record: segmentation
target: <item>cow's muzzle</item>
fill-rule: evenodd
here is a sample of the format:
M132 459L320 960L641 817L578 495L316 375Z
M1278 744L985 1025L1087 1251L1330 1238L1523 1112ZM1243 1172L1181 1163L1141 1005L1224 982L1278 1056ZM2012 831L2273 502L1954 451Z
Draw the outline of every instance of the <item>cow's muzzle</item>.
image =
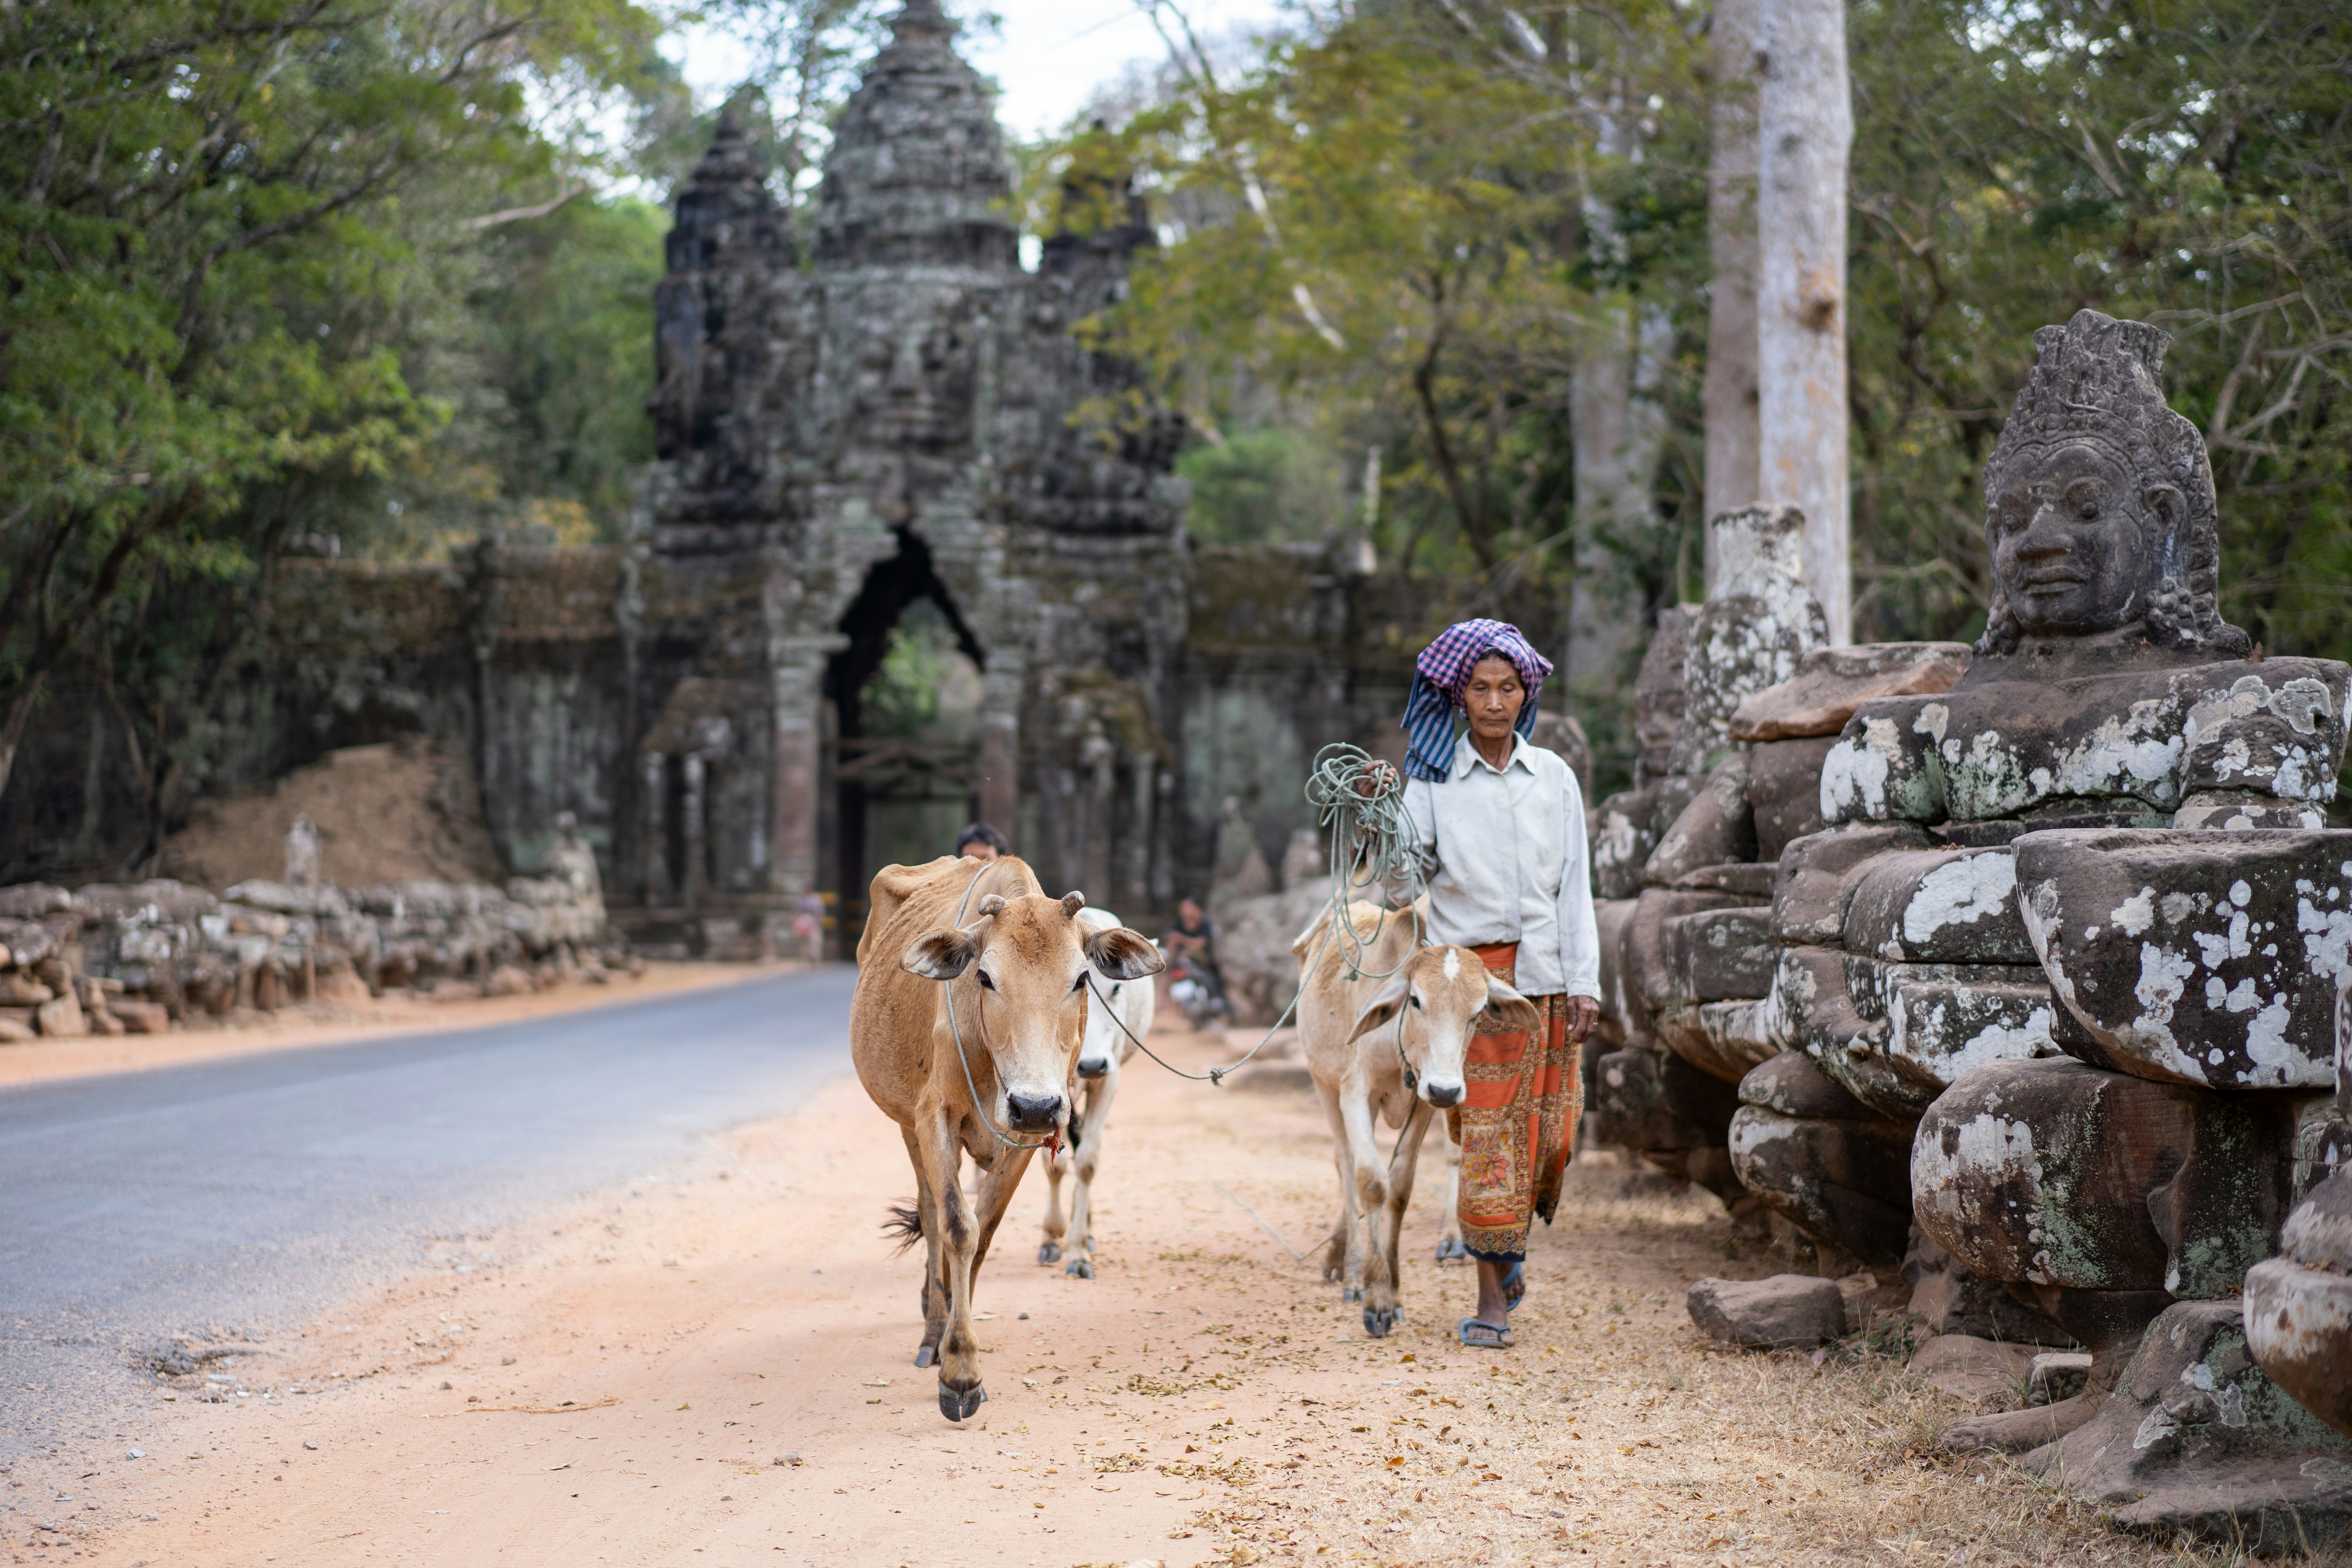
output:
M1425 1081L1423 1091L1429 1103L1439 1109L1447 1109L1456 1106L1463 1100L1464 1087L1458 1084L1442 1084Z
M1108 1072L1109 1063L1108 1058L1081 1058L1076 1067L1080 1079L1091 1080L1102 1079Z
M1028 1132L1043 1132L1054 1131L1059 1124L1066 1102L1060 1093L1034 1096L1015 1093L1007 1095L1007 1117L1013 1129Z

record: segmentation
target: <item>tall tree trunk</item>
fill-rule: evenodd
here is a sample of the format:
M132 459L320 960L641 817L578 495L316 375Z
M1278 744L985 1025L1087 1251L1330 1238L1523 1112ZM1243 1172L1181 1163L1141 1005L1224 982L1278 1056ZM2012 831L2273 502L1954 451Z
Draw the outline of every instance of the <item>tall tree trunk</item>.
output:
M1643 637L1644 603L1611 542L1632 543L1657 525L1652 487L1665 433L1664 410L1656 396L1671 348L1671 326L1660 310L1618 297L1595 300L1589 328L1579 341L1570 392L1570 442L1577 498L1573 578L1566 663L1570 692L1588 714L1630 689L1630 664ZM1590 200L1584 207L1587 242L1606 253L1622 246L1610 206ZM1638 149L1614 115L1603 121L1598 149L1604 155L1638 156Z
M1827 614L1832 643L1851 642L1851 599L1846 328L1847 164L1853 134L1843 0L1763 0L1758 225L1759 247L1758 311L1760 500L1798 505L1805 512L1804 575Z
M1759 398L1757 174L1759 166L1756 68L1759 0L1716 0L1711 27L1712 128L1708 185L1711 267L1709 333L1702 400L1704 439L1704 514L1706 519L1751 504L1759 498ZM1706 530L1706 589L1712 595L1717 579L1712 530Z

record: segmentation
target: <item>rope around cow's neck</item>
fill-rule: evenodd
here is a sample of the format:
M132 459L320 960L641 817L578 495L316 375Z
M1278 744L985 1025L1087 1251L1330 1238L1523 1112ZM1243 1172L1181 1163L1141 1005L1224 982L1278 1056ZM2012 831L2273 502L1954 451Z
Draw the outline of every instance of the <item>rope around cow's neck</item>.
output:
M1003 1146L1032 1151L1049 1146L1058 1150L1060 1136L1059 1127L1034 1142L1024 1142L999 1130L983 1107L972 1076L953 1004L951 979L942 984L951 1031L973 1112ZM961 900L954 923L960 929L977 881L987 873L985 863L972 879ZM983 1045L987 1047L983 992L979 1006ZM990 1062L994 1066L992 1047Z
M1306 798L1320 812L1320 825L1328 833L1332 890L1328 918L1314 954L1301 969L1301 984L1280 1016L1249 1051L1231 1064L1199 1073L1185 1071L1156 1055L1127 1025L1098 991L1090 965L1085 976L1090 992L1126 1037L1155 1062L1180 1078L1215 1084L1256 1057L1292 1016L1305 990L1305 977L1315 973L1335 934L1344 931L1349 977L1384 979L1397 974L1427 940L1417 901L1423 879L1415 830L1398 771L1349 743L1335 743L1319 750L1305 789ZM1389 911L1384 901L1371 934L1359 934L1347 914L1358 893L1398 884L1405 888L1415 927L1413 942L1399 963L1385 971L1369 971L1362 963L1365 951L1378 942ZM1402 1008L1397 1047L1403 1059ZM1370 794L1360 786L1368 777L1375 782Z

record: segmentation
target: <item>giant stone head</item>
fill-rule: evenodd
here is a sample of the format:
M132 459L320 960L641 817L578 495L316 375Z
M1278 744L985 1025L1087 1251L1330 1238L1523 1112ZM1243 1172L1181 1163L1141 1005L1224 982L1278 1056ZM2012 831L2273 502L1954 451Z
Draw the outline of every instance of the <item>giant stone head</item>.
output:
M2251 644L2245 633L2221 620L2217 600L2219 554L2214 489L2204 444L2195 426L2167 406L2158 376L2170 336L2158 328L2084 310L2064 327L2044 327L2036 333L2037 362L1986 468L1987 532L1996 584L1979 653L2012 654L2024 637L2070 639L2140 626L2153 644L2222 657L2245 654Z

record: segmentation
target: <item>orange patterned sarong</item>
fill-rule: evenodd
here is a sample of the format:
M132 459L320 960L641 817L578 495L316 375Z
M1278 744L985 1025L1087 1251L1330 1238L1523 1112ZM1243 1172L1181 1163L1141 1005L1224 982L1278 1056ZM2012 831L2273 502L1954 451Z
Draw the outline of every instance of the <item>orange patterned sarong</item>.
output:
M1465 1101L1449 1114L1449 1126L1461 1150L1458 1214L1466 1249L1476 1258L1507 1264L1524 1258L1531 1214L1550 1221L1583 1104L1578 1052L1568 1044L1565 994L1530 996L1542 1020L1540 1028L1475 1033L1467 1046ZM1517 943L1474 948L1489 972L1513 984Z

